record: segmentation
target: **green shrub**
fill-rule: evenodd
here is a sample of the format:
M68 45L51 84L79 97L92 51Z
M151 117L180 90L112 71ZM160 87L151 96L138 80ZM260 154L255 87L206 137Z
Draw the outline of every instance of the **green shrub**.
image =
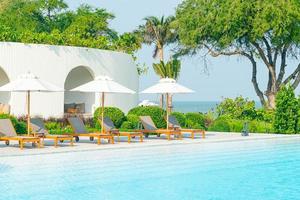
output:
M48 131L50 130L57 129L61 129L62 128L60 123L56 122L45 122L45 126Z
M219 117L223 115L227 115L230 116L231 119L242 119L240 120L246 119L251 120L256 118L255 102L254 101L250 101L247 99L240 96L235 98L236 99L226 98L216 107L216 111L218 116Z
M138 116L133 114L128 114L127 117L126 116L128 123L129 121L133 129L137 129L141 126L138 125L140 125L140 121ZM124 121L122 125L125 123Z
M225 132L230 132L230 125L228 121L229 120L223 119L218 119L214 121L212 125L207 129L210 131Z
M157 106L141 106L131 109L128 113L128 115L133 115L131 114L138 116L150 116L154 122L158 129L159 128L166 128L165 111L159 107Z
M230 120L228 121L230 128L230 132L242 132L244 125L244 121L240 120Z
M26 134L27 132L27 126L26 122L19 121L17 118L11 115L7 114L0 114L0 119L9 119L11 120L13 125L15 129L17 134Z
M274 110L267 109L261 108L263 109L257 109L256 111L257 117L256 115L256 120L262 121L266 122L271 123L274 121Z
M260 121L252 120L254 121L249 122L249 132L256 133L269 133L273 132L273 127L271 123Z
M174 116L177 120L181 127L186 127L186 117L183 113L177 112L173 112L172 111L171 116Z
M201 113L195 113L189 112L191 113L186 113L185 115L186 119L186 123L188 127L188 128L192 128L196 126L199 127L205 128L205 118L203 114Z
M135 124L131 124L133 123L129 121L124 121L121 126L121 129L124 130L129 130L137 128L133 125Z
M113 107L105 107L104 110L104 116L110 117L110 118L113 122L116 127L116 128L120 128L120 127L125 120L126 120L125 115L119 108ZM97 108L95 112L94 113L94 120L95 128L99 129L101 128L101 124L99 122L99 118L101 121L101 108Z
M277 94L276 97L276 105L274 121L274 128L275 132L280 133L285 133L289 134L293 133L297 133L298 129L297 127L298 123L298 118L299 118L298 114L299 104L297 98L295 97L294 90L290 85L286 86L283 86Z
M57 129L52 129L48 130L50 134L66 134L74 132L73 131L71 127L70 126L69 124L68 126Z

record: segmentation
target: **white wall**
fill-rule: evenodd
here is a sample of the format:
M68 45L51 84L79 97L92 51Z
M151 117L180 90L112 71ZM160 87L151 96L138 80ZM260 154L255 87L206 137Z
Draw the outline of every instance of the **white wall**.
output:
M88 69L93 78L101 75L107 75L127 87L138 92L138 76L136 68L131 56L123 53L110 51L87 48L75 47L30 44L3 42L0 42L0 66L7 75L9 80L14 80L18 75L30 71L41 78L63 88L65 87L65 81L69 73L75 68L80 66L84 69ZM45 117L53 116L58 117L62 115L64 110L64 102L72 102L72 97L74 97L74 102L85 100L87 101L87 110L92 112L92 107L99 106L99 94L86 94L80 97L75 97L74 94L70 95L62 93L36 93L32 94L31 103L32 103L31 112L34 115L41 115ZM105 105L116 106L126 112L131 108L137 105L138 101L138 94L133 95L121 94L116 95L107 95ZM11 106L11 112L16 115L23 115L26 113L25 94L21 93L12 93L9 102ZM4 74L0 72L0 78ZM73 83L66 83L67 86ZM83 81L87 80L83 76ZM3 83L0 80L0 85ZM66 101L64 99L66 95Z

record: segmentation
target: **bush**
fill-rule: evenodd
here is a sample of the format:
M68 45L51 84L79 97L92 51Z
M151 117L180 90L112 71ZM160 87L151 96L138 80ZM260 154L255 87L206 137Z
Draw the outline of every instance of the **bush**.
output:
M104 110L104 116L110 117L110 118L113 122L116 127L116 128L120 128L120 127L125 120L126 120L125 115L119 108L113 107L105 107ZM101 129L101 124L99 123L99 119L101 119L101 108L97 108L95 112L94 113L94 120L95 128Z
M17 134L26 134L27 132L27 124L24 122L20 121L15 117L11 115L7 114L0 114L0 119L9 119L11 120L13 125L15 129Z
M139 124L140 126L140 121L138 116L133 114L128 114L127 117L126 116L128 122L130 122L133 129L138 129L140 128ZM124 121L122 125L125 123Z
M177 120L181 127L186 127L186 117L183 113L177 112L173 112L172 111L171 116L174 116Z
M126 130L130 130L135 129L135 127L133 123L129 121L124 121L121 126L121 129Z
M280 133L286 133L290 134L293 133L297 133L298 129L297 127L298 123L298 117L299 119L298 112L299 104L297 98L296 98L294 93L294 89L289 85L290 86L283 86L277 94L276 97L276 105L274 121L274 128L275 132Z
M273 128L271 123L260 121L254 120L249 123L249 132L256 133L269 133L273 132Z
M243 128L244 128L244 124L245 122L241 120L230 120L228 121L230 128L230 132L242 132Z
M226 98L216 107L216 110L217 114L219 117L225 115L230 116L231 119L238 119L243 120L245 119L252 120L256 118L255 102L254 101L250 101L247 99L240 96L234 99Z
M186 113L185 115L186 119L186 123L188 128L192 128L199 127L205 128L205 118L203 114L199 113Z
M256 112L257 116L256 114L256 120L262 121L266 122L271 123L274 121L274 111L269 109L270 110L266 109L257 109Z
M164 110L157 106L141 106L131 109L128 113L128 115L145 116L150 116L154 122L158 129L159 128L166 128L166 124L165 115L166 112Z
M56 122L50 122L52 121L48 122L45 122L45 126L48 131L50 130L57 129L61 129L62 127L60 123Z
M228 121L229 120L223 119L218 119L214 121L212 125L207 129L210 131L225 132L230 132L230 125Z

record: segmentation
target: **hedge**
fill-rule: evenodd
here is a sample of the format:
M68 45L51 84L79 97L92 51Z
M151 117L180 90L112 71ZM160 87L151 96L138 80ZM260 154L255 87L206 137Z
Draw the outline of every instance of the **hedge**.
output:
M106 116L110 118L113 122L116 127L116 128L120 128L122 124L126 119L125 115L119 108L113 107L105 107L104 110L104 116ZM101 128L101 124L99 123L99 119L101 119L101 109L99 106L94 113L94 121L95 127L99 129Z
M157 106L141 106L131 109L128 113L128 115L145 116L150 116L154 122L158 129L159 128L166 128L166 118L165 120L166 113L164 110Z

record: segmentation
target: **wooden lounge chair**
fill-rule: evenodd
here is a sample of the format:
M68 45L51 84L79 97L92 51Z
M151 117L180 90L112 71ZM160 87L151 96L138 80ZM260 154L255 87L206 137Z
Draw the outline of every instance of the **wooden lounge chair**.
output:
M78 117L70 117L72 118L68 118L68 122L69 122L72 128L74 133L70 134L74 137L75 137L75 141L77 142L79 141L79 137L89 137L92 142L95 139L93 138L97 138L97 144L100 145L101 143L101 138L106 139L108 139L109 142L113 144L114 143L114 139L112 135L108 134L103 134L98 132L96 133L89 133L84 124L82 120Z
M174 135L174 137L175 139L177 135L178 137L176 138L181 139L182 139L182 136L181 131L172 129L158 129L155 125L151 117L149 116L139 116L140 120L144 129L141 130L141 132L146 133L151 133L162 134L166 135L168 140L169 140L172 138L169 136Z
M23 149L25 143L39 144L38 145L39 148L41 145L41 141L39 137L23 136L18 136L12 123L10 119L0 119L0 141L5 141L6 145L9 145L10 141L18 141L20 146L20 149Z
M169 127L174 129L175 130L179 130L183 133L189 133L191 134L191 138L194 139L196 133L197 134L201 134L203 139L204 137L205 139L205 130L197 129L185 129L181 128L181 127L175 116L169 116Z
M143 142L143 133L139 131L129 132L122 132L118 130L120 129L116 129L114 124L110 118L108 117L104 117L104 124L103 122L104 127L104 131L112 135L112 136L116 136L118 137L118 141L120 141L120 136L124 136L128 137L128 143L130 143L132 137L140 137L140 141ZM101 120L98 121L101 123Z
M40 118L33 118L30 120L31 124L31 129L34 135L34 136L42 138L44 140L45 138L48 139L54 140L54 146L57 147L58 143L58 141L62 142L68 140L66 141L70 141L70 145L73 146L73 136L67 135L57 135L49 134L49 133L46 129L45 125L42 119Z

